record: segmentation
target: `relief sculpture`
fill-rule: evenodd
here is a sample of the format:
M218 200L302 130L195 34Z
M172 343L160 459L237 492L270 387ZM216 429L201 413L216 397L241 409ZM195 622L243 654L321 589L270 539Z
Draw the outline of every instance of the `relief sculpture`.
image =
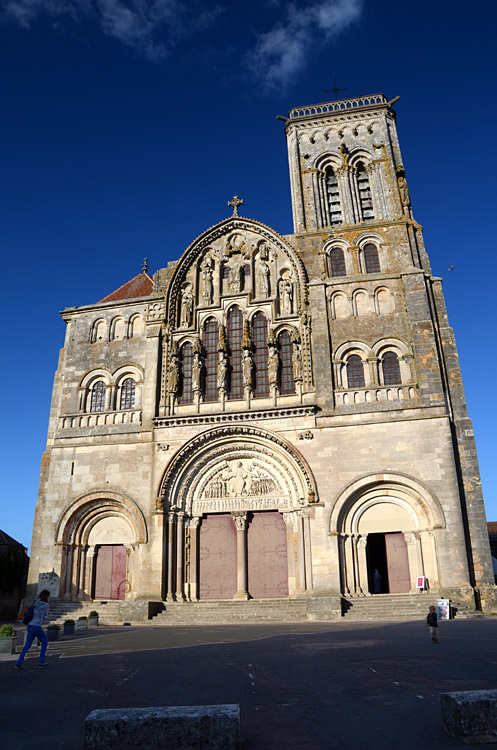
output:
M276 494L280 490L271 476L260 468L250 463L246 468L241 460L224 463L223 467L207 485L202 499L217 499L241 497L257 497Z

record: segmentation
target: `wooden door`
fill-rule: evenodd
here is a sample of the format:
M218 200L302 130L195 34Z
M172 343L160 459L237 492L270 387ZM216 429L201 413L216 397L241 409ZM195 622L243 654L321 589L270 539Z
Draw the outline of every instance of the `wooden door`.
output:
M248 529L248 587L250 595L254 598L286 598L288 594L288 572L286 526L281 514L277 512L260 512L254 514Z
M387 533L385 537L389 591L391 593L406 593L410 591L411 586L407 546L402 533Z
M126 548L122 545L106 545L98 548L96 560L96 564L94 594L94 598L102 600L119 599L124 600L127 570L127 553Z
M203 519L200 527L199 544L199 599L232 599L237 590L236 573L236 531L234 521L231 514L212 514Z

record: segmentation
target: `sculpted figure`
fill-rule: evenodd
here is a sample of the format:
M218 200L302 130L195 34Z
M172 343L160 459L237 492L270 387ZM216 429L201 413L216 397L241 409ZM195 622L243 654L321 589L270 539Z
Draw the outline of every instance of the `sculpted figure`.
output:
M259 270L260 295L265 298L269 296L269 266L265 260L261 260Z
M280 309L282 313L292 314L293 309L293 287L291 281L287 278L283 278L280 282Z
M274 346L269 346L268 361L268 377L270 385L277 385L278 380L279 358L278 352Z
M191 323L191 318L193 307L193 293L190 286L182 290L181 312L180 321L181 327L189 327Z
M239 264L235 263L230 267L229 271L228 282L230 293L239 293L241 290L241 268Z
M225 352L221 351L220 350L219 354L217 370L217 385L218 389L226 389L227 364L227 357Z
M226 476L228 492L230 496L238 497L248 493L247 480L250 476L248 472L244 469L241 461L236 461L233 469L230 469L230 474Z
M194 392L201 389L200 383L201 379L202 365L199 353L195 353L193 357L192 368L192 388Z
M168 390L172 393L176 393L178 389L180 372L178 359L176 354L172 354L168 373Z
M243 354L243 360L242 364L243 370L243 385L251 387L252 383L252 379L253 361L250 351L248 349L244 349Z
M209 305L212 303L213 293L213 283L212 278L213 274L212 269L208 262L205 262L202 269L202 295L204 304Z
M301 347L299 343L293 343L293 372L295 381L302 380L303 374L302 358Z
M410 206L410 200L408 188L406 179L402 174L398 179L398 184L401 200L403 206Z

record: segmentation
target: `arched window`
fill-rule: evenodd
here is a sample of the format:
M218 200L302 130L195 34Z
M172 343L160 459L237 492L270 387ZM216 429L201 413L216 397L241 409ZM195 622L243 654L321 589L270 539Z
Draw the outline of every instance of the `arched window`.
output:
M331 276L336 277L346 276L346 271L344 253L342 248L333 248L330 254Z
M329 168L326 172L326 189L331 226L332 225L342 224L342 217L338 184L336 176L332 168Z
M219 330L217 321L213 318L209 318L205 323L202 340L205 353L205 392L204 397L205 401L218 401L217 376L218 348L219 338Z
M179 359L181 371L180 386L178 401L180 404L193 403L192 374L193 352L191 343L186 343L181 347Z
M257 311L252 320L252 341L254 356L254 397L265 397L269 395L268 364L268 351L267 342L268 330L267 319L263 313Z
M228 394L228 399L238 399L243 398L242 354L243 322L243 317L241 309L237 306L232 306L229 311L227 318L227 332L228 352L230 368L230 376Z
M133 378L129 377L124 380L121 386L120 397L120 408L121 410L134 408L135 404L135 382Z
M91 393L91 399L90 412L99 412L104 411L105 407L105 383L102 381L97 381L93 386Z
M386 385L393 385L401 383L400 367L398 357L396 353L388 350L384 355L382 359L383 383Z
M349 388L364 387L365 384L363 364L359 355L354 354L348 357L346 366L347 370L347 382Z
M293 347L290 335L288 331L282 331L278 337L278 341L280 353L280 377L279 390L282 395L295 393L295 386L293 366Z
M366 274L378 273L381 271L380 267L378 251L377 247L373 243L369 243L364 246L363 251L364 267Z
M359 163L357 167L357 185L358 189L361 214L361 218L363 221L374 220L374 214L369 179L364 163Z

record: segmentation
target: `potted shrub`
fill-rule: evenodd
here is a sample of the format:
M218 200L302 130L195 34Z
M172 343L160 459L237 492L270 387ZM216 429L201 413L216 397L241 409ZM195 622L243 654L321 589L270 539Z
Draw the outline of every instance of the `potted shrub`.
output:
M47 628L46 632L48 641L54 641L58 639L59 635L60 628L58 624L52 624L47 627Z
M16 631L12 625L5 624L0 627L0 654L11 654L15 653L15 642L17 638Z
M98 626L98 612L95 610L93 610L89 612L88 621L88 627L94 627Z
M83 615L79 617L78 618L76 622L76 629L77 631L86 630L87 628L87 617Z
M66 635L70 635L74 634L75 627L75 623L74 619L68 619L64 622L63 629L63 634Z

